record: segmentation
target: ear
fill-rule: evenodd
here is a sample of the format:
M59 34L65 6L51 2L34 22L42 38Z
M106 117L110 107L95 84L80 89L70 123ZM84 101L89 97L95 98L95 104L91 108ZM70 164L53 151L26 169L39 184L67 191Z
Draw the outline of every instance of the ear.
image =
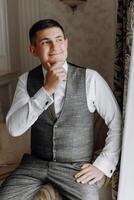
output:
M29 48L30 52L33 56L37 56L36 47L32 45L30 45Z

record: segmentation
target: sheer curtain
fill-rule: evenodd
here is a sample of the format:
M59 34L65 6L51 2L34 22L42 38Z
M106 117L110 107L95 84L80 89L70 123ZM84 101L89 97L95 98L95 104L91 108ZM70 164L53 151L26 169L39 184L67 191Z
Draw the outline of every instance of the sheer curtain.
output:
M118 200L133 200L134 192L133 184L134 180L134 137L133 131L134 129L133 125L134 121L133 119L134 111L134 41L133 39L132 51L130 68L129 79L129 83L127 99L126 111L125 118L124 130L123 139L122 152L121 161L120 174L119 187L118 196Z
M128 110L128 108L126 111L126 106L128 99L128 94L127 96L128 90L128 84L130 73L130 63L132 44L132 35L133 33L132 28L132 24L134 20L134 0L118 0L118 7L117 24L116 45L116 51L115 68L114 87L115 95L120 106L121 110L123 114L123 119L126 125L126 121ZM117 170L112 178L112 196L113 200L117 199L118 186L119 178L119 170L120 168L118 164ZM126 198L125 199L122 195L122 199L119 200L130 200L132 199ZM121 169L123 164L123 162L121 158ZM123 143L122 152L124 152L124 145ZM123 141L127 140L124 135ZM128 169L129 171L129 167L128 165ZM126 144L127 141L124 143ZM121 175L122 177L122 172Z

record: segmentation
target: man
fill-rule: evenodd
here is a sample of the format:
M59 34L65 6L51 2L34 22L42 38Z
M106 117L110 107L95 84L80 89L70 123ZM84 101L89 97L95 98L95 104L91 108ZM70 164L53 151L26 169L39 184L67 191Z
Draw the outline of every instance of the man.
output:
M60 192L64 199L77 200L99 200L99 189L103 184L106 176L111 177L117 164L120 150L121 132L121 119L118 107L115 99L107 84L99 74L93 70L89 69L85 69L66 62L67 57L68 41L63 29L59 23L51 19L47 19L36 22L31 28L29 34L31 43L30 50L33 56L37 56L40 59L41 65L26 73L20 76L11 108L7 116L7 126L11 135L15 137L22 134L31 127L31 155L24 155L21 164L10 176L3 185L0 194L0 200L31 200L35 194L41 187L44 183L49 183L55 186ZM95 109L103 117L109 129L104 147L101 153L94 162L92 161L93 151L93 122Z

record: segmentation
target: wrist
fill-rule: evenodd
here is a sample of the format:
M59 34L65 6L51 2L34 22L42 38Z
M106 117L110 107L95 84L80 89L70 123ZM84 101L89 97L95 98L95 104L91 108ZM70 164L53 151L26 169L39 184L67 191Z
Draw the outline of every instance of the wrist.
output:
M44 88L48 94L48 95L52 96L51 95L55 92L47 86L45 84Z

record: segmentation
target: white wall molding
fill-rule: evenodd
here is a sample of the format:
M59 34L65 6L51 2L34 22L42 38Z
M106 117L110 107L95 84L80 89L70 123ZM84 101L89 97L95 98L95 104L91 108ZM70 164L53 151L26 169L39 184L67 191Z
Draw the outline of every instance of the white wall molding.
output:
M7 0L0 0L0 75L6 73L10 71L10 61L9 44L9 36L8 27L7 10Z
M20 39L20 44L21 50L20 48L21 60L21 70L22 72L27 71L32 67L35 66L38 61L31 56L28 50L29 42L29 37L28 39L29 33L29 29L35 21L39 19L40 17L40 1L34 0L27 0L29 1L23 0L18 0L19 17L19 21Z

